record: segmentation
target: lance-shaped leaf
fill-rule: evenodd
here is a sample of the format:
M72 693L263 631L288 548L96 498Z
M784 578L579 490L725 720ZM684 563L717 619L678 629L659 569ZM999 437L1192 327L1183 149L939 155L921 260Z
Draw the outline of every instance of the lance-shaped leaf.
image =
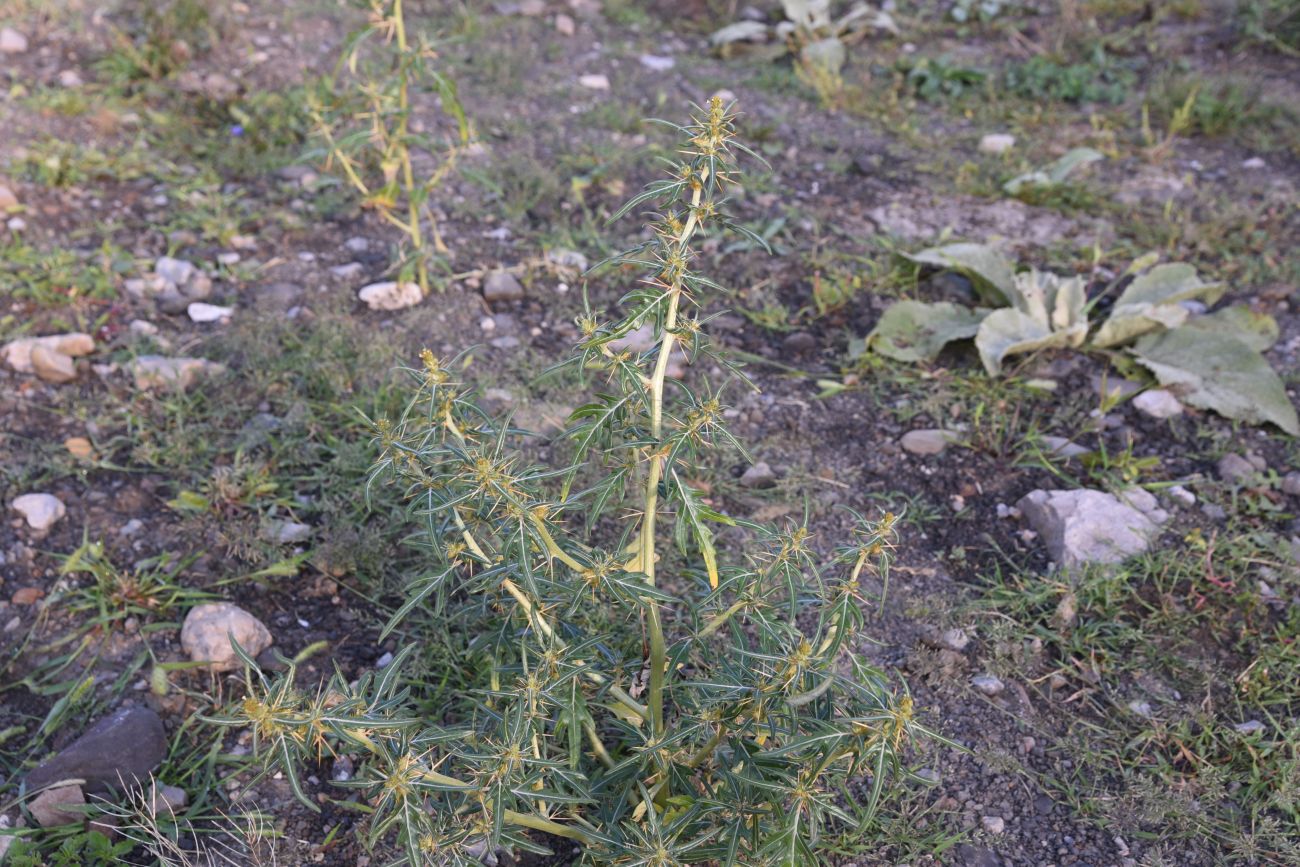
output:
M712 34L709 38L710 43L716 47L720 47L739 42L765 42L768 37L768 27L764 23L746 20L733 23L722 28Z
M1011 195L1016 195L1026 187L1035 186L1050 187L1060 185L1073 173L1082 166L1104 159L1104 155L1092 148L1082 147L1073 149L1054 162L1040 169L1017 176L1004 184L1004 190Z
M948 343L974 337L988 311L980 309L974 310L948 302L926 303L917 301L905 300L896 303L887 309L866 340L867 347L888 357L907 362L932 361Z
M1222 284L1202 282L1192 266L1180 263L1158 265L1135 278L1119 297L1109 317L1093 338L1093 345L1103 348L1121 345L1155 329L1171 330L1185 324L1190 314L1179 302L1189 300L1201 300L1208 304L1216 303L1225 291Z
M976 288L985 299L996 306L1010 305L1015 295L1014 270L1011 263L1000 252L986 245L969 243L956 243L945 246L930 248L911 254L903 253L904 258L917 263L961 272L976 281Z
M681 480L676 471L672 470L672 476L682 507L678 514L675 536L679 548L686 554L686 538L688 529L693 537L705 563L711 589L718 589L718 566L712 531L704 522L708 520L730 525L735 523L731 518L710 508L701 501L697 492Z
M1247 338L1220 330L1202 327L1183 327L1171 331L1145 336L1132 349L1138 362L1151 371L1162 385L1173 389L1184 403L1216 412L1226 417L1253 423L1271 422L1289 434L1300 435L1300 422L1282 381L1255 347Z

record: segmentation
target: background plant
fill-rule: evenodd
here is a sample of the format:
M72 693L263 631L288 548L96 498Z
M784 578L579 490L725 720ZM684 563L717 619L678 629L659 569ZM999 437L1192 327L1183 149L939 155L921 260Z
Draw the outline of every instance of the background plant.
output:
M364 198L362 202L404 233L409 249L400 256L400 280L415 279L427 295L430 287L428 269L431 254L446 255L429 199L454 168L458 154L469 143L470 129L453 80L445 71L432 66L439 56L424 36L409 32L402 0L368 0L368 23L352 34L345 46L337 76L345 69L351 78L348 88L336 88L328 98L313 96L309 108L327 170L337 172ZM453 135L426 135L412 124L413 98L420 90L432 91L455 127ZM376 42L375 57L363 49Z
M961 271L971 278L985 307L971 308L949 302L900 301L888 309L865 340L868 348L902 361L932 361L948 343L972 338L989 375L1000 376L1006 356L1049 349L1086 347L1113 352L1125 347L1137 364L1151 372L1161 384L1173 388L1186 403L1255 423L1272 423L1290 434L1300 433L1300 422L1283 383L1261 354L1278 339L1278 326L1271 316L1232 306L1208 315L1194 317L1186 302L1216 303L1224 293L1223 285L1202 282L1192 266L1180 263L1157 264L1155 253L1138 259L1117 278L1097 288L1091 297L1083 277L1065 277L1032 269L1017 274L1012 263L992 247L959 242L902 256L916 264ZM1106 318L1093 317L1101 299L1115 298Z
M738 445L723 426L722 388L695 390L667 378L668 362L678 349L730 369L708 342L696 304L717 285L692 270L695 237L713 227L728 225L720 207L735 177L732 116L719 99L685 127L681 163L621 209L656 206L652 239L614 261L646 272L645 280L622 300L626 315L606 323L589 310L579 320L583 338L568 365L598 376L607 384L570 419L576 459L566 469L527 465L512 449L518 432L480 410L448 364L424 352L415 395L400 418L374 422L380 456L373 476L404 488L434 565L413 583L387 629L396 631L415 608L435 610L448 630L462 637L478 688L437 717L419 716L417 683L404 684L402 672L420 638L411 635L391 665L350 685L341 675L311 698L293 687L293 672L272 681L259 675L242 707L220 721L252 728L269 764L284 769L296 790L298 763L346 749L366 756L354 783L372 796L371 839L395 833L411 864L436 856L452 864L474 864L499 846L539 851L522 832L532 828L576 841L587 864L811 864L828 828L856 824L841 802L851 779L867 776L861 821L868 821L901 766L901 751L924 730L914 719L912 701L853 653L863 623L863 581L887 583L896 517L864 522L825 563L815 556L806 526L777 530L727 517L705 502L686 477L711 449ZM748 532L739 562L725 562L714 544L714 525ZM615 349L615 341L648 323L655 345L644 353ZM675 549L664 549L660 520L672 517Z

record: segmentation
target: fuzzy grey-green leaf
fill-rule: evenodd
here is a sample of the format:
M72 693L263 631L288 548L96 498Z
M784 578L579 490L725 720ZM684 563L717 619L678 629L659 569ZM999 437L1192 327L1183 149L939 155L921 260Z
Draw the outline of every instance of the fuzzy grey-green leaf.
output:
M938 247L930 248L911 254L901 254L907 259L914 262L962 272L978 281L977 288L986 299L999 306L1010 304L1015 296L1014 269L1010 261L994 248L986 245L970 243L957 243Z
M1282 381L1255 347L1239 336L1214 329L1185 327L1149 336L1140 339L1133 350L1137 361L1152 372L1162 385L1173 389L1184 403L1216 412L1227 417L1253 423L1271 422L1291 435L1300 435L1300 422Z
M987 311L970 309L948 302L929 303L907 300L896 303L887 309L876 326L866 339L868 348L896 360L912 362L933 360L948 343L974 337Z

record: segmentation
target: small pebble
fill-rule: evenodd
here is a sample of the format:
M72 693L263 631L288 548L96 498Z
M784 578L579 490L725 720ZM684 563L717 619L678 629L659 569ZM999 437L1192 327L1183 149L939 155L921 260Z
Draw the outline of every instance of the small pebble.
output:
M1003 833L1005 829L1005 821L999 816L983 816L980 824L987 833L995 835L999 835Z

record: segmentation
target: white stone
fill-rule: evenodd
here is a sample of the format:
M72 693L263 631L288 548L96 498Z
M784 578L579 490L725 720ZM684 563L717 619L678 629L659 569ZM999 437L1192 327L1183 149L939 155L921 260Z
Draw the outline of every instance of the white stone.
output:
M1197 501L1196 495L1181 485L1173 485L1168 490L1169 495L1176 501L1185 506L1193 506Z
M225 365L203 359L190 357L169 357L153 355L137 357L131 364L131 370L137 389L147 390L174 385L186 390L202 377L216 375L225 371Z
M342 265L332 266L330 269L331 274L342 279L354 279L361 276L364 270L364 266L358 262L350 262Z
M944 451L948 445L959 440L959 435L953 432L939 429L916 429L908 432L901 437L900 444L904 450L912 454L924 456L936 455Z
M189 261L162 255L155 261L154 272L160 277L178 287L184 286L197 271L196 267Z
M58 74L57 79L60 86L68 89L81 87L84 83L79 73L73 69L65 69Z
M555 19L555 29L561 34L567 36L573 36L576 32L576 23L572 17L563 13L559 13Z
M410 282L385 281L368 285L359 290L358 296L371 310L390 311L402 309L420 303L423 299L423 292L418 284Z
M981 153L990 154L1000 154L1008 151L1016 144L1016 139L1013 135L1002 133L985 134L980 140L978 148Z
M1266 168L1267 166L1266 162L1261 158L1257 156L1246 159L1242 162L1241 167L1250 170L1257 170Z
M610 90L610 83L608 77L603 74L587 74L579 77L578 83L582 87L595 90Z
M997 676L990 674L981 674L971 678L971 685L978 691L987 696L995 696L1003 692L1005 688L1005 684Z
M1062 567L1068 569L1091 563L1117 563L1146 550L1159 531L1157 523L1148 515L1108 493L1089 489L1048 491L1036 490L1022 498L1017 506L1042 537L1053 560Z
M34 371L41 380L54 384L61 384L69 382L76 378L76 369L73 359L67 355L41 345L32 348L31 361Z
M0 53L9 54L25 53L28 49L28 40L23 34L10 27L2 27L0 31Z
M16 195L10 187L3 183L0 183L0 212L5 212L18 207L20 203Z
M256 617L233 603L215 602L197 605L187 614L181 630L181 645L194 662L207 662L213 671L228 671L239 667L241 663L231 642L232 637L249 656L255 657L272 644L272 638L268 630Z
M660 72L664 72L672 69L675 65L675 59L671 57L648 54L643 54L638 58L641 65L653 71Z
M1159 419L1167 419L1183 414L1183 406L1171 392L1165 389L1152 389L1143 392L1132 399L1133 406L1141 412L1152 418Z
M1235 731L1241 734L1252 734L1259 733L1265 730L1266 726L1260 721L1256 719L1252 719L1248 721L1236 724L1233 727Z
M46 531L66 515L66 506L56 497L47 493L28 493L15 498L11 503L12 508L22 514L31 528L37 531Z
M1004 833L1005 829L1005 822L1003 818L998 816L983 816L981 822L983 829L988 833L994 835L1000 835Z
M40 346L68 357L78 357L87 355L94 351L94 341L90 335L78 332L17 339L5 345L2 351L5 361L15 370L22 373L31 373L35 372L32 360L32 351L35 347Z
M216 305L200 302L193 302L188 305L187 310L189 318L196 323L208 323L220 321L229 318L234 312L234 307Z

